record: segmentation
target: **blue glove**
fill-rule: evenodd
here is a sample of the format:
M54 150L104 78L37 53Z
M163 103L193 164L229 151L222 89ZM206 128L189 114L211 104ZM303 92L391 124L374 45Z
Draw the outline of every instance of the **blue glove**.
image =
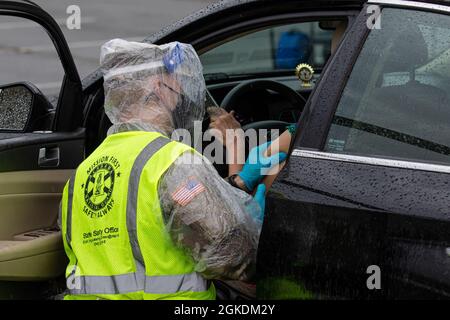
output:
M252 191L256 186L268 172L272 168L278 164L286 160L287 154L283 152L273 155L269 157L264 157L264 153L269 146L271 142L266 143L261 145L254 148L250 151L249 156L242 170L239 174L239 176L244 182L248 190Z
M258 204L261 210L259 213L259 215L255 217L258 220L262 222L264 217L265 206L265 202L266 186L263 184L259 184L261 185L258 185L256 192L254 196L254 199Z

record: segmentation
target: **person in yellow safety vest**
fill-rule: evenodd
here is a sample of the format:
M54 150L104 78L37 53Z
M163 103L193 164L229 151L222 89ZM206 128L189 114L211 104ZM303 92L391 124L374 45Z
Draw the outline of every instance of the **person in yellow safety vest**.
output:
M215 299L215 288L210 279L248 280L254 275L256 254L264 204L264 188L258 189L254 198L221 178L210 162L188 145L169 139L175 129L192 129L194 121L201 121L204 115L206 87L199 58L192 46L176 42L159 46L113 39L102 46L101 65L104 77L105 112L113 124L105 140L78 168L64 188L59 219L65 250L70 261L66 270L67 286L66 299ZM268 166L273 166L280 161L270 159ZM256 172L257 164L246 171Z

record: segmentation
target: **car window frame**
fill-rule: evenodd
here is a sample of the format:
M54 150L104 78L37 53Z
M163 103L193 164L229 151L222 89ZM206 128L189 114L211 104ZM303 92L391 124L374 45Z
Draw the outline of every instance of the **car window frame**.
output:
M381 11L386 8L396 8L444 14L450 16L450 7L441 5L417 3L407 3L395 0L373 0L366 4L352 27L352 37L347 37L348 29L338 49L325 68L323 79L312 94L298 123L298 129L291 143L289 154L298 157L312 158L319 160L330 160L338 162L348 162L358 164L366 164L376 166L450 174L450 166L442 164L413 159L409 160L386 156L380 157L367 155L335 153L324 150L334 117L343 92L346 86L355 64L371 30L367 26L366 22L370 15L369 5L379 5ZM323 100L323 93L332 91L333 95L331 99ZM351 56L346 65L341 65L346 54ZM336 77L330 74L334 70L341 70L341 74ZM345 80L338 83L330 83L330 78ZM359 41L355 42L355 34L360 36Z
M255 32L273 27L282 25L299 23L311 21L316 21L321 18L329 19L341 17L351 19L355 17L359 14L359 10L338 8L334 9L304 10L300 7L298 12L283 13L277 14L269 14L244 20L212 32L208 32L195 38L181 38L177 41L189 42L195 48L199 56L206 52L215 48L226 42L239 38L242 35ZM157 44L174 40L170 37L166 37L155 42ZM231 81L236 81L236 78L232 78Z
M223 40L219 43L215 45L202 50L199 54L200 58L204 54L212 50L216 49L225 44L229 43L238 39L241 39L247 36L258 32L265 31L278 27L298 25L299 24L314 22L318 22L324 18L326 19L343 18L351 20L350 16L339 15L323 16L317 16L313 17L308 15L309 16L300 20L287 23L281 22L271 25L247 30L241 33L235 34L231 37ZM257 76L261 75L263 77L268 75L272 77L277 76L292 75L292 70L286 69L275 69L271 70L267 70L259 72L254 71L241 74L229 74L230 78L236 79L240 78L244 78L250 75L252 76L256 75ZM322 71L325 65L325 64L320 68L313 68L316 70Z
M297 129L296 133L292 139L289 154L296 148L312 150L322 150L326 140L333 117L343 91L356 61L369 33L366 22L370 14L367 11L367 6L364 6L362 10L356 18L348 27L336 51L330 58L324 67L322 74L318 82L306 104L301 116L297 124Z
M354 10L340 10L324 10L292 13L286 14L281 14L247 20L230 27L212 33L208 35L195 40L191 43L196 49L199 55L201 55L226 43L237 39L249 34L285 25L319 21L320 19L347 18L355 17L359 12Z
M17 17L32 21L40 25L46 31L56 50L64 71L64 75L59 94L52 126L52 131L59 132L75 130L81 123L83 94L80 77L70 50L61 29L53 18L39 6L32 3L8 1L2 1L0 4L0 15ZM7 130L2 130L1 133L7 133Z

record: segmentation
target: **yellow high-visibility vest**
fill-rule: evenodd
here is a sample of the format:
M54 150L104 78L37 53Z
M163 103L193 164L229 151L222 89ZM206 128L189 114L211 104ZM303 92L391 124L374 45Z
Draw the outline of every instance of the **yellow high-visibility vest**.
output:
M134 131L110 135L77 169L74 176L69 180L64 189L61 207L61 217L64 246L70 261L66 271L68 294L64 299L195 299L202 300L215 299L215 287L195 271L195 262L182 248L175 246L164 224L158 193L158 182L165 172L183 152L196 152L187 145L171 140L157 132L146 132Z

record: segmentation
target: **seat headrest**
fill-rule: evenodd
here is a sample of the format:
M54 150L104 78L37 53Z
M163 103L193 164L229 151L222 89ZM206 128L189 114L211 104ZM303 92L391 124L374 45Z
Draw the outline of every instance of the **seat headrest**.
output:
M409 72L418 66L425 64L428 59L428 48L422 33L417 25L413 24L406 25L406 27L393 42L389 52L387 60L385 62L384 72Z

